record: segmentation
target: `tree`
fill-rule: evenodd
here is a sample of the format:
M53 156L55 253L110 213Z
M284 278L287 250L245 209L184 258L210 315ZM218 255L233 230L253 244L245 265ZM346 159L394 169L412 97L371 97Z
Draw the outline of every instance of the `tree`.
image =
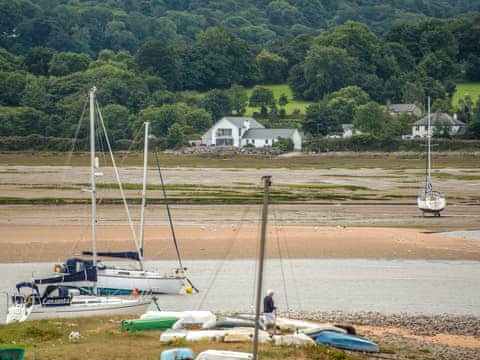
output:
M56 52L54 49L43 47L32 47L28 52L25 58L25 62L27 66L28 71L36 75L42 75L47 76L49 72L49 63Z
M87 69L91 59L88 55L84 54L78 54L71 52L62 52L53 54L52 58L49 64L49 74L56 76L62 76L77 72L83 71Z
M266 50L262 50L256 57L256 61L259 74L259 79L261 83L268 84L276 84L284 82L287 74L288 63L286 59L278 55L273 53Z
M211 27L199 35L197 40L191 49L187 49L185 56L184 77L186 82L185 87L191 89L202 90L216 88L228 88L234 84L248 84L252 78L255 62L254 55L247 43L228 32L226 29L218 27Z
M198 134L204 132L212 126L212 118L211 114L206 111L207 110L196 108L192 108L185 116L185 121L191 130L192 134Z
M370 102L364 105L361 105L356 109L353 121L353 125L357 128L363 132L370 133L374 135L380 135L388 133L389 128L391 119L390 115L386 112L385 108L374 102Z
M22 93L26 85L26 75L24 72L16 71L14 72L0 72L0 105L11 105L15 106L21 104L21 99Z
M233 85L227 92L228 96L229 96L232 107L232 109L238 114L236 115L241 115L245 113L246 107L247 107L248 99L247 93L244 87L239 85Z
M27 107L6 107L0 106L0 136L26 136L32 134L44 135L47 128L46 123L46 115L35 109Z
M273 146L278 148L281 152L292 152L294 149L294 143L292 139L290 138L285 138L279 137L276 142L274 142Z
M211 114L212 118L216 121L223 116L230 115L232 111L232 104L227 92L219 89L214 89L207 92L202 101L202 106L205 110Z
M281 107L283 107L289 103L288 98L286 94L284 93L282 93L279 98L278 103Z
M178 84L177 79L179 75L180 65L180 58L173 47L156 40L150 40L141 46L136 56L136 61L141 71L149 71L163 78L167 82L167 87L171 90L176 88Z
M343 49L332 47L319 46L315 45L309 51L305 60L304 67L304 76L306 84L306 88L303 93L303 97L310 100L322 98L325 94L355 83L355 76L359 68L358 61L352 57Z
M267 107L274 105L275 101L274 96L272 90L264 87L256 86L253 90L249 100L249 105L252 107L261 107L261 112L264 116L267 112Z
M184 144L185 140L185 131L184 126L178 123L174 123L168 130L167 137L167 144L169 148L175 148L180 146Z
M131 137L130 126L130 120L131 116L127 108L123 106L115 104L110 104L103 107L102 112L103 117L110 139L115 140L123 139L127 139Z
M135 128L140 128L140 124L147 121L151 123L152 134L156 136L167 136L168 130L174 123L185 123L184 114L183 110L187 107L183 104L168 104L164 105L159 108L155 107L151 107L141 110L137 118Z
M21 100L22 105L34 108L48 113L50 109L51 103L51 96L47 90L47 86L48 82L46 78L41 77L39 78L29 75L26 79L26 84L23 90Z

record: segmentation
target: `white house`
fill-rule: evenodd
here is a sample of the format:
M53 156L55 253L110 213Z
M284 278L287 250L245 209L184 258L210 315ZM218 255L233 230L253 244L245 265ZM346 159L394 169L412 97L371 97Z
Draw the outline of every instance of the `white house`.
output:
M248 144L252 144L256 147L272 146L280 137L285 138L291 138L294 144L294 150L301 150L301 145L302 139L297 129L266 129L254 119L250 117L223 117L212 126L202 137L202 144L215 146L219 147L226 146L242 147Z
M254 129L250 129L244 133L243 138L243 146L250 144L254 145L256 147L260 147L271 146L281 138L290 138L293 142L294 146L294 150L301 150L302 143L302 139L300 134L297 129L274 129L256 128Z
M435 113L430 115L431 119L430 118L432 136L437 132L437 128L448 131L451 136L456 135L464 127L464 123L455 118L456 116L453 117L445 113ZM428 130L428 115L423 118L419 120L412 125L412 138L423 138L427 136Z

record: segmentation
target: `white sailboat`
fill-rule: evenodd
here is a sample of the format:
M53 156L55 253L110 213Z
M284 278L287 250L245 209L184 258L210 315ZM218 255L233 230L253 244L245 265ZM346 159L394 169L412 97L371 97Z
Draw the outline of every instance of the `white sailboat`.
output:
M90 140L91 162L91 187L92 225L92 249L93 259L88 266L73 272L43 279L34 279L30 282L21 282L16 285L17 293L12 296L12 304L8 309L6 323L46 318L67 317L74 317L120 313L143 312L150 306L151 299L139 297L129 299L117 297L100 296L96 295L96 286L98 278L96 243L96 184L95 177L99 174L95 172L99 160L95 156L95 127L93 107L96 88L92 87L89 94L90 106ZM42 294L38 286L48 284ZM93 294L88 290L93 283ZM27 293L22 292L27 289ZM79 283L84 287L78 286Z
M430 102L430 97L428 97L428 104L427 127L427 156L426 163L425 186L420 193L417 198L417 206L423 213L425 216L425 213L431 213L436 216L440 216L441 212L445 209L446 205L446 199L444 195L439 192L434 190L431 180L431 125Z
M127 205L125 205L136 247L136 251L111 252L96 252L96 255L117 258L129 259L137 261L138 267L131 267L101 263L96 263L98 280L97 283L97 291L101 294L130 294L135 290L141 293L164 294L178 294L184 292L191 292L191 283L185 275L185 270L181 262L179 253L177 247L177 254L179 258L179 267L169 273L165 273L155 270L146 270L143 261L144 225L144 216L146 204L146 189L148 158L149 128L149 123L145 122L143 178L142 197L140 228L140 238L138 243L131 223ZM92 260L75 258L73 259L68 259L60 271L64 273L72 273L90 265ZM103 119L100 111L95 105L95 100L91 105L91 116L95 116L95 111L98 113L99 119L103 126ZM111 155L113 164L124 202L125 200L118 174L112 154ZM172 233L174 236L173 227L169 211L168 212ZM95 256L93 252L85 251L83 255L93 255L95 260ZM107 137L107 145L110 144ZM173 241L176 242L175 236Z

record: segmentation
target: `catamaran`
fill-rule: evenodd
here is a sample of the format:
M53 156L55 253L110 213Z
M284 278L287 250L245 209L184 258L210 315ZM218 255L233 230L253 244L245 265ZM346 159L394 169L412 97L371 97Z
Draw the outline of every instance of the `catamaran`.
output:
M87 251L82 252L83 255L93 255L93 260L80 258L71 258L58 268L59 272L70 274L91 266L94 260L97 270L97 290L99 294L130 294L135 290L141 293L162 294L178 294L184 292L191 292L193 286L186 276L176 241L169 209L166 201L171 231L179 262L179 267L167 273L145 269L143 259L144 237L144 223L146 203L148 152L149 136L149 123L145 122L143 175L142 200L140 222L139 241L137 241L136 234L133 226L118 172L105 128L102 115L98 104L95 100L95 92L90 92L90 115L93 119L97 115L105 136L106 142L111 158L114 170L123 200L136 250L134 251L109 252ZM137 266L113 265L95 261L95 256L99 256L136 261ZM163 180L161 177L165 200L166 196ZM98 160L95 167L99 167Z
M434 190L431 180L431 124L430 101L430 97L428 97L428 104L427 127L427 151L426 162L425 181L425 185L421 192L417 198L417 206L423 213L425 216L425 213L431 213L436 216L440 216L441 212L445 209L446 205L446 199L444 195L439 192Z
M11 297L12 304L8 309L6 323L21 322L28 320L56 317L73 317L110 314L114 313L143 312L150 306L151 299L143 297L136 297L129 299L117 297L99 296L97 290L99 266L97 261L96 240L96 183L95 178L99 175L96 171L98 160L95 156L95 125L93 113L93 107L96 88L94 87L90 90L89 97L91 109L90 124L91 179L91 189L92 231L92 251L93 259L81 268L71 272L47 278L36 279L26 282L21 282L16 285L17 293ZM39 288L39 285L46 285L42 294Z

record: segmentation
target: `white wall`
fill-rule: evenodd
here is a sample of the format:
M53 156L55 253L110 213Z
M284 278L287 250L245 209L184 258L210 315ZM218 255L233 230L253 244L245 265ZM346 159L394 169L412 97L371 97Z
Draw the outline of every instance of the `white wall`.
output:
M267 139L243 139L242 143L242 147L248 144L252 144L257 148L262 148L266 146L272 146L274 143L278 141L278 138L273 139L269 138ZM294 150L296 150L300 151L302 147L302 139L298 130L295 130L294 134L290 137L292 140L294 144Z
M412 127L412 137L420 137L422 138L427 137L427 126L423 125L415 126L414 124ZM456 134L460 131L461 127L459 126L452 126L449 128L449 132L452 136ZM436 133L436 129L435 125L431 125L431 130L432 136Z
M226 119L222 119L219 121L210 129L211 133L211 139L209 143L206 142L207 145L215 145L216 143L217 137L217 133L216 135L218 129L230 129L232 130L232 134L231 138L233 139L233 146L239 147L241 145L240 142L239 129Z

